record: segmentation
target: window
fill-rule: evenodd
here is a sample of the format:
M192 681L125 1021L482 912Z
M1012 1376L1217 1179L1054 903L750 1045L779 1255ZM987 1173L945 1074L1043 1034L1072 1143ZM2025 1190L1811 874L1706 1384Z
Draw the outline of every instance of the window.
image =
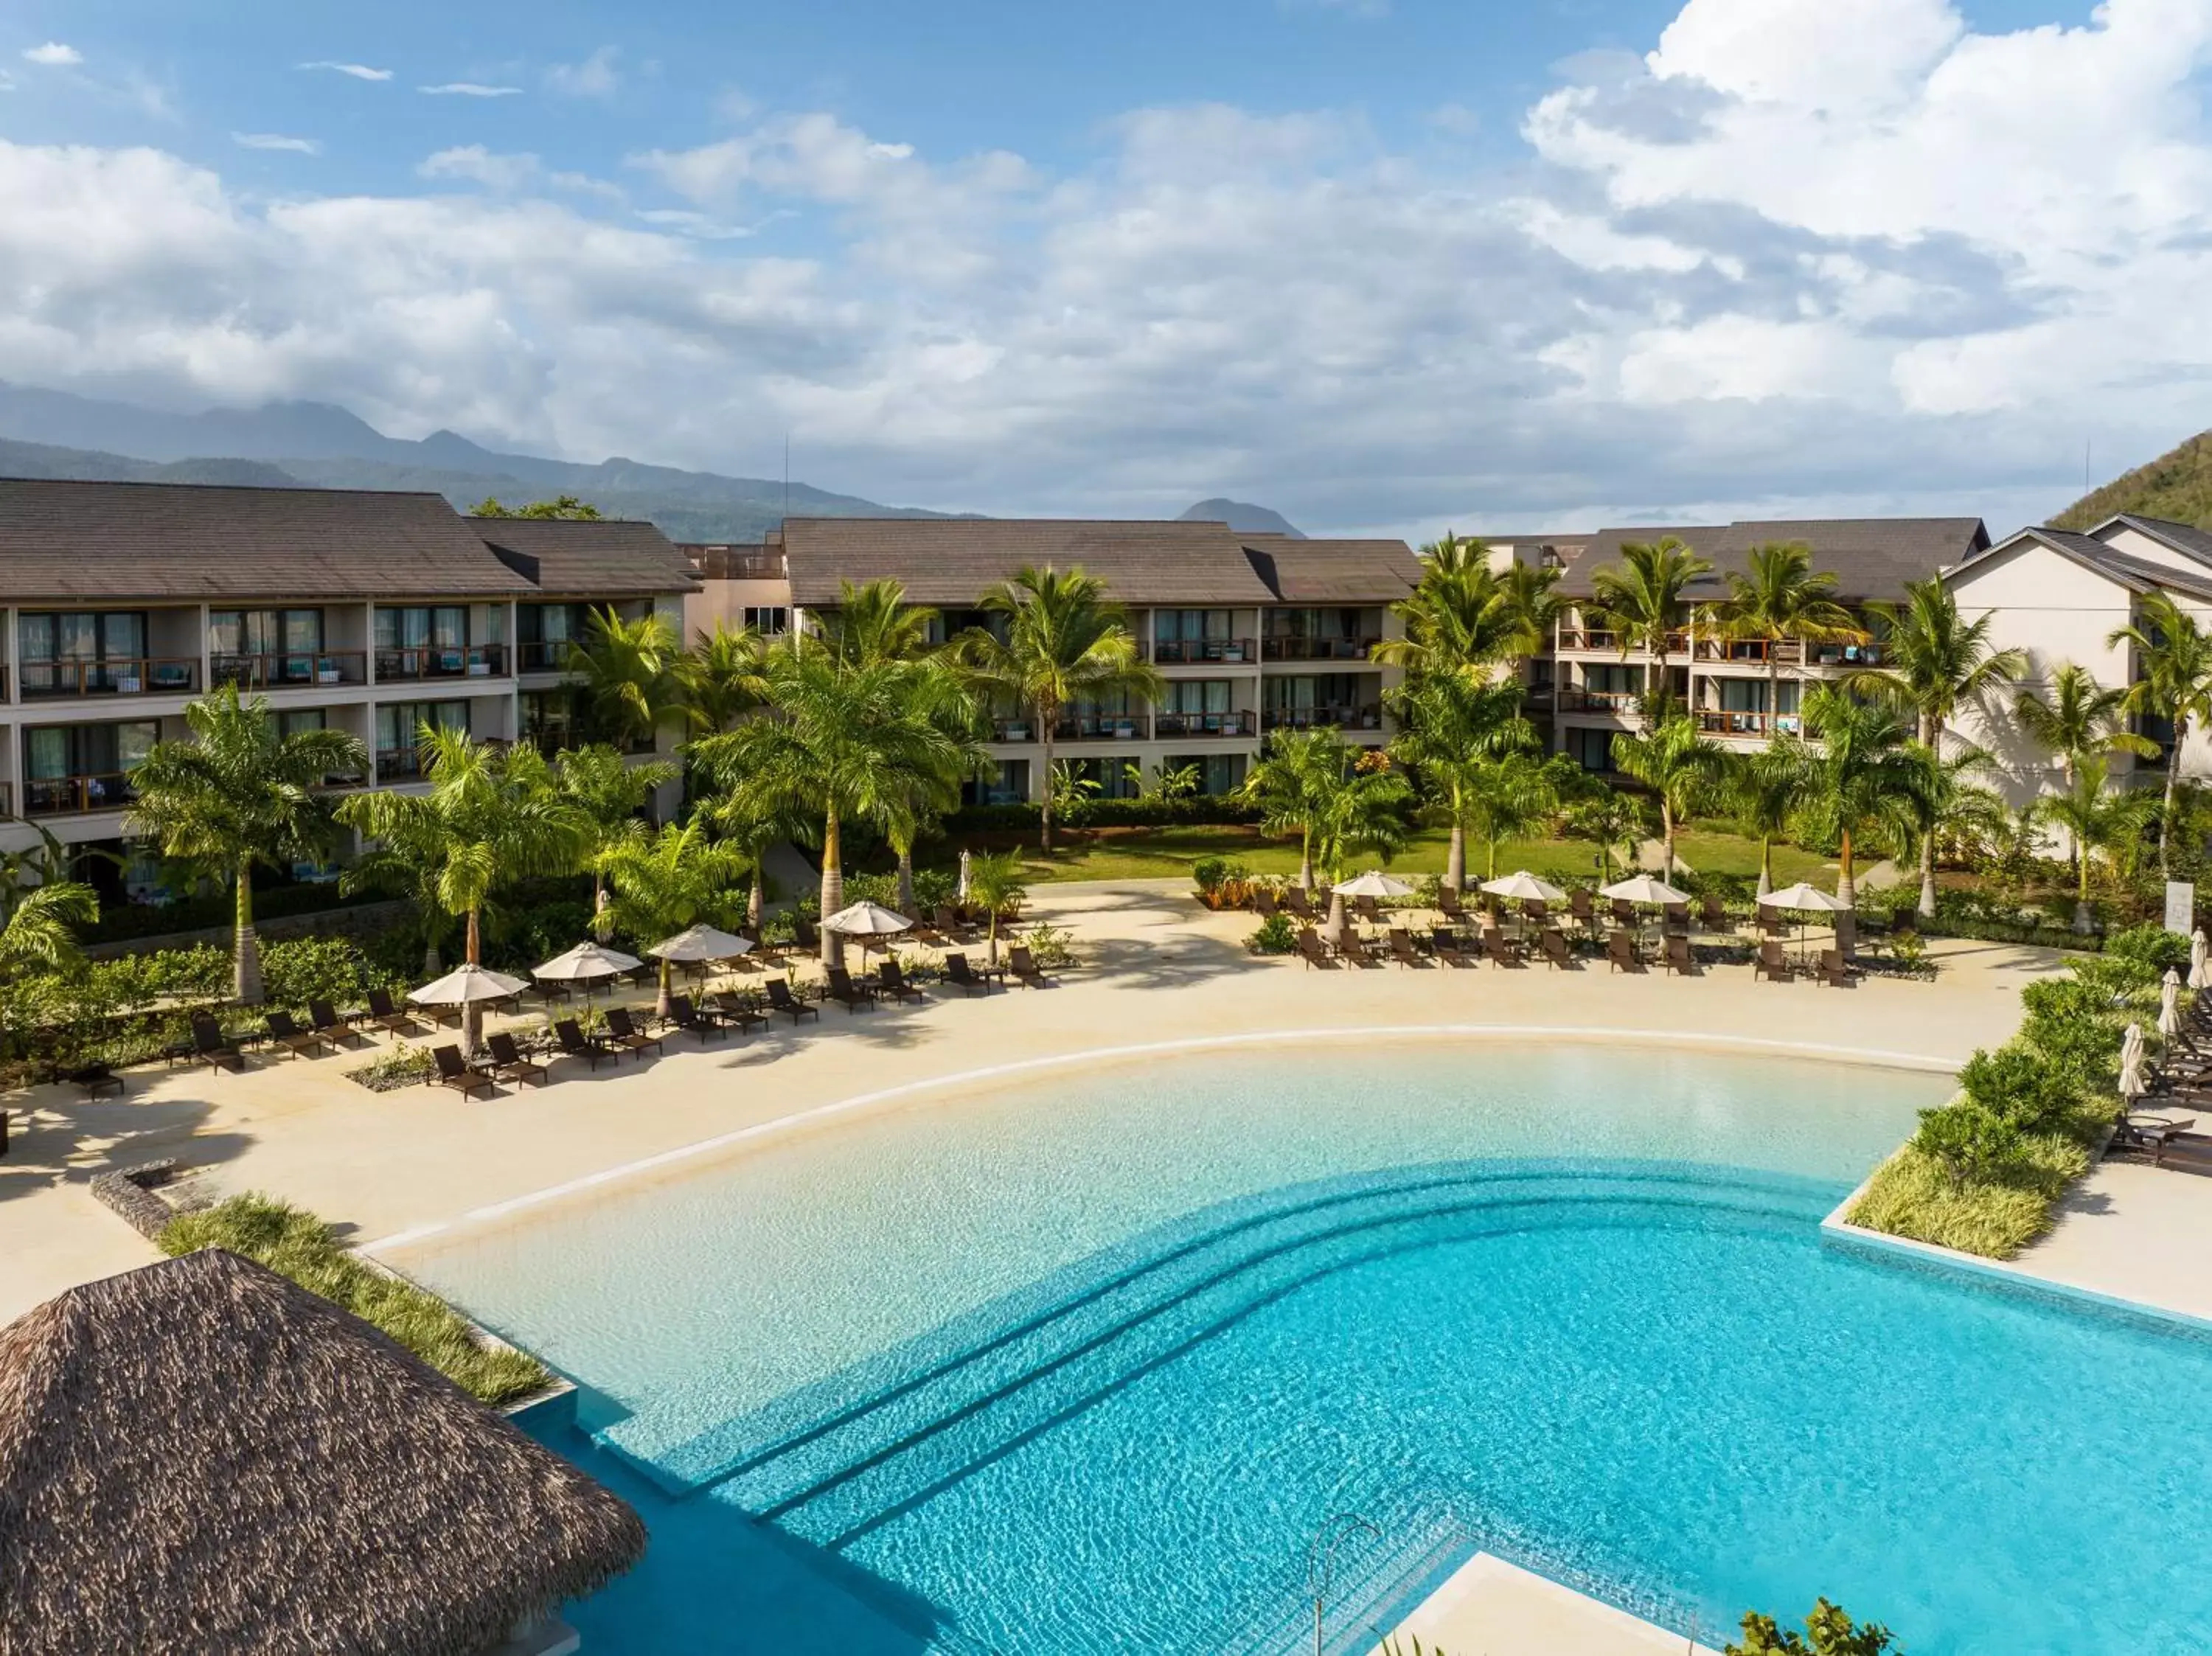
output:
M468 702L456 700L431 702L382 704L375 711L375 745L378 772L385 779L418 775L422 767L417 749L422 725L466 732L470 730Z
M252 684L318 682L319 668L331 676L327 682L337 682L337 664L319 660L324 648L324 612L319 609L210 610L209 619L209 645L214 678Z
M787 606L747 606L741 610L741 624L765 636L778 636L787 633L789 627L789 611Z
M994 773L980 779L972 778L962 784L963 804L967 805L1025 803L1030 798L1030 762L1026 760L1000 761Z
M1097 792L1091 797L1101 799L1119 799L1137 798L1141 791L1139 779L1130 774L1132 765L1127 760L1093 758L1070 761L1071 772L1075 778L1097 784Z
M132 801L126 774L142 762L160 735L157 720L33 727L23 731L27 813L33 816L118 809Z
M287 738L302 732L322 730L327 726L326 714L323 709L282 710L276 714L279 738Z
M1232 792L1243 780L1246 759L1242 754L1200 755L1170 755L1163 761L1163 770L1170 772L1190 767L1195 767L1200 774L1199 792L1210 797Z
M465 650L468 643L468 610L465 606L379 607L375 613L375 645L380 650L403 649Z
M554 752L575 744L575 694L570 689L523 691L520 700L520 733L522 740L534 744L550 756Z
M1612 750L1613 732L1606 730L1571 727L1565 731L1566 751L1586 771L1596 773L1609 773L1614 769Z
M1723 678L1717 681L1720 693L1719 708L1723 711L1742 713L1762 713L1765 711L1765 683L1759 680Z
M26 613L18 616L18 644L24 694L32 695L116 689L119 680L140 678L147 631L147 616L143 611Z
M1183 680L1172 682L1168 686L1164 710L1186 714L1224 713L1230 710L1232 685L1231 681Z

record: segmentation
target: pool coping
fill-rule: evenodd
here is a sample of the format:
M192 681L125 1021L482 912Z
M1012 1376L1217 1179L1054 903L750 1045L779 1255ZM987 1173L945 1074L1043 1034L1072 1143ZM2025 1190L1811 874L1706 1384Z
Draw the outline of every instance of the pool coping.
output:
M1950 1074L1957 1061L1929 1054L1705 1032L1644 1029L1613 1026L1466 1024L1367 1025L1238 1032L1052 1053L933 1077L845 1096L605 1168L356 1245L357 1251L372 1254L404 1249L696 1161L755 1142L768 1140L943 1088L990 1083L1089 1063L1115 1063L1196 1051L1348 1040L1476 1040L1530 1042L1586 1041L1611 1045L1653 1046L1843 1062L1869 1067Z

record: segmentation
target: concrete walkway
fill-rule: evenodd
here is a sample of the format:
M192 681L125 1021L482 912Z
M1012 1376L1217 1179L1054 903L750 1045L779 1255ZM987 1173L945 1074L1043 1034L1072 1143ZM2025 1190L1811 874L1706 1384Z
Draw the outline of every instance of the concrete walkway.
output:
M1695 1642L1486 1553L1478 1553L1407 1617L1373 1656L1413 1656L1416 1639L1425 1656L1713 1656L1713 1647Z

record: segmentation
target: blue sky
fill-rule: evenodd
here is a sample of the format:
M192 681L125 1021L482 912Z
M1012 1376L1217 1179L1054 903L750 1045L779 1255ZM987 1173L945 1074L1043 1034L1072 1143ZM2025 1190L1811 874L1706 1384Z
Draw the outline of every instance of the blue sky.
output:
M490 443L753 472L770 470L787 429L808 480L882 499L991 511L1156 513L1221 491L1267 500L1315 528L1531 527L1723 512L1973 511L2003 526L2063 502L2089 441L2115 465L2212 423L2202 295L2212 240L2212 157L2202 118L2212 0L1584 0L1517 6L1342 0L936 4L307 6L23 6L0 33L0 377L184 405L301 396L340 401L401 435L450 426Z

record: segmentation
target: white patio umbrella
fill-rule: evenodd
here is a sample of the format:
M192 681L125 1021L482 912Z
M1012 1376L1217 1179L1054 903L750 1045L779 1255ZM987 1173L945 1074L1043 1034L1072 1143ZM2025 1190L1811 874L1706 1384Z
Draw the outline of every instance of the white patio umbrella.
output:
M971 870L971 852L964 847L960 853L958 880L957 892L957 901L963 905L969 899Z
M533 978L553 982L576 982L611 976L633 969L641 963L637 958L605 947L595 942L586 941L531 969Z
M913 923L907 918L866 899L833 914L822 922L822 929L852 939L865 951L874 940L908 931Z
M751 951L755 945L748 939L707 925L696 925L647 950L654 958L684 963L717 961L736 958Z
M2170 1040L2178 1034L2180 1027L2179 1010L2179 997L2182 985L2180 976L2175 969L2169 968L2161 980L2160 1008L2157 1022L2158 1029L2162 1037Z
M1480 883L1479 889L1486 893L1512 900L1550 902L1565 901L1565 891L1522 869L1505 877Z
M1791 911L1834 913L1845 912L1850 907L1835 895L1802 882L1757 899L1759 905Z
M2187 980L2187 986L2193 990L2201 990L2212 986L2212 942L2209 942L2205 931L2200 928L2191 935L2191 963Z
M1600 889L1599 895L1607 898L1638 904L1660 906L1689 902L1690 895L1648 874L1640 874Z
M2142 1071L2143 1042L2140 1025L2131 1022L2125 1031L2122 1047L2118 1089L2124 1099L2138 1097L2148 1089Z
M464 1011L464 1046L466 1052L473 1054L480 1042L482 1019L480 1008L483 1004L506 999L519 993L526 986L520 980L471 965L465 965L430 983L409 992L408 999L419 1004L460 1006Z
M1414 888L1408 883L1378 870L1369 870L1352 879L1340 883L1332 888L1334 894L1352 897L1396 898L1413 895Z

